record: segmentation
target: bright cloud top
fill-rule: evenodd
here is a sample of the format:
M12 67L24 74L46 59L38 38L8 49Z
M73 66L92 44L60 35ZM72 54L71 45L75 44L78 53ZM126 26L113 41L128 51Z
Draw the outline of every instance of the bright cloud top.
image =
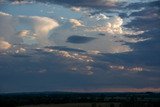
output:
M73 26L72 25L73 28L77 27L84 26L82 23L82 21L75 19L69 19L69 21Z
M96 20L98 18L98 20L102 19L106 19L105 25L102 25L96 26L92 28L87 30L87 31L92 32L106 32L112 34L122 34L123 32L122 28L123 20L122 18L117 16L109 19L109 17L108 19L105 15L101 14L100 13L100 17L97 17L96 16Z
M5 41L1 40L0 41L0 51L3 50L5 50L11 48L11 44Z
M50 45L50 43L48 37L49 37L48 35L51 30L59 26L58 22L57 22L53 19L45 17L33 16L28 17L24 16L23 16L18 17L23 19L21 20L28 20L33 30L31 31L33 32L35 37L38 42L39 43L43 46Z
M1 30L0 29L2 37L3 38L11 42L12 43L18 43L23 42L21 41L26 39L24 38L29 36L33 38L34 38L35 42L42 46L45 46L50 44L50 42L48 38L49 32L53 29L54 29L59 26L58 22L53 19L47 17L33 16L13 16L9 14L1 12L0 14L1 22L2 22L0 26ZM24 28L30 25L30 28L25 29ZM16 27L20 27L20 28L20 30L16 30ZM18 38L19 41L18 42L16 38ZM21 25L23 27L21 28ZM21 30L22 28L24 30ZM31 39L30 42L32 42Z

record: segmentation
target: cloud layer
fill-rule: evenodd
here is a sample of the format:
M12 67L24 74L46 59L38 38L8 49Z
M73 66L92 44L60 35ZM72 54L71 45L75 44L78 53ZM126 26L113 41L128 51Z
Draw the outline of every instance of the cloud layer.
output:
M107 92L111 91L124 92L128 91L130 92L151 91L160 92L160 87L159 85L160 81L159 74L160 76L160 38L159 36L160 32L159 28L160 28L159 20L160 18L158 1L148 0L144 0L143 2L135 0L134 1L122 0L66 0L36 0L41 2L31 2L30 4L26 4L23 2L7 2L3 4L0 3L1 8L0 17L0 91L4 92L45 91L65 90L74 91L103 91ZM32 11L28 11L28 9L32 9ZM48 2L47 4L42 2Z
M48 0L44 2L55 3L60 4L61 4L69 6L75 6L90 7L94 7L98 8L103 7L107 8L110 7L108 8L114 7L120 3L116 0L72 0L68 1L64 0ZM35 0L38 1L43 2L45 1L41 0Z

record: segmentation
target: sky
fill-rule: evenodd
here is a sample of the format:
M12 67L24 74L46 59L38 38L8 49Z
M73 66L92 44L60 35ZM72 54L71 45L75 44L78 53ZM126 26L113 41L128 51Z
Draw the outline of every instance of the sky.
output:
M160 92L160 22L160 0L44 0L0 0L0 93L27 92L56 91L92 92Z

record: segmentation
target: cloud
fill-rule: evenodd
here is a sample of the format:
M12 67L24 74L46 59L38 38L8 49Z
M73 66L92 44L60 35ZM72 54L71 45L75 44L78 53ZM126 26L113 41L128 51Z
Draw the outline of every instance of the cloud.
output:
M156 1L152 1L145 3L141 2L139 3L139 7L144 8L139 11L132 12L130 15L130 17L134 17L132 21L130 23L126 24L126 27L131 28L135 28L147 30L150 29L155 29L160 27L159 24L160 26L160 20L159 22L160 17L159 10L160 9L159 6L160 1L158 0L154 0ZM131 4L127 7L130 8L132 9L132 6L136 8L137 8L137 3L132 3L134 4Z
M92 58L86 55L84 55L80 53L70 52L63 50L58 50L54 49L47 47L49 48L45 47L47 48L42 49L42 51L50 53L57 54L59 56L60 56L71 59L85 62L94 62Z
M17 0L19 1L15 0L17 1L13 1L12 4L15 5L28 4L34 3L31 1L25 1L21 0L23 1Z
M108 22L103 26L101 26L97 27L97 26L87 30L87 31L92 32L106 32L112 34L122 34L123 32L122 27L123 21L124 20L119 17L113 17L115 18L111 18L113 19L109 21L108 19Z
M49 32L53 29L54 29L59 26L58 22L53 19L47 17L31 16L19 16L20 20L26 20L28 21L27 24L28 24L32 27L33 30L32 31L34 34L34 36L40 45L45 46L50 45L49 38L48 40L49 36ZM23 21L21 22L25 24L27 23L24 23Z
M109 53L117 53L130 52L134 50L129 47L130 46L124 45L119 45L115 46L111 46L110 48L111 48Z
M82 23L82 21L75 19L69 19L69 21L73 26L72 25L73 28L78 27L84 26Z
M101 52L96 50L92 50L87 52L89 53L87 54L96 55L101 53Z
M47 0L44 2L54 3L55 3L67 6L77 6L86 7L101 8L110 8L115 7L121 3L121 0L120 2L117 0L68 0L70 1L66 0L68 1L64 0ZM41 0L35 0L38 1L43 2L45 1Z
M1 23L0 28L0 35L6 40L14 44L20 43L24 43L26 37L30 37L30 40L28 42L30 45L30 42L34 41L34 43L38 43L41 46L45 46L50 45L49 36L49 32L59 26L58 22L53 19L47 17L33 16L20 16L22 15L17 16L13 16L9 14L1 12L0 13L0 19ZM19 26L27 26L31 27L28 29L18 30L15 28ZM27 43L26 41L25 43Z
M46 48L54 49L57 50L61 51L64 50L62 51L75 52L82 53L86 53L86 51L79 49L71 48L64 46L47 46Z
M81 8L79 7L72 7L71 10L76 12L80 12L81 10Z
M26 52L26 49L24 48L19 48L19 49L14 52L17 53L22 53Z
M18 35L22 37L25 37L30 35L30 31L28 30L22 30L18 32Z
M6 0L0 0L0 3L2 3Z
M76 19L75 20L79 19L84 22L85 26L81 27L76 26L79 30L72 29L68 23L67 16L63 23L65 25L56 30L59 25L57 21L48 17L36 16L13 16L13 15L1 12L0 15L0 30L1 46L2 50L6 50L6 54L0 53L0 85L6 87L2 90L7 91L7 89L12 92L19 89L23 91L52 90L51 87L58 90L66 88L71 89L77 88L83 90L84 88L94 92L98 86L97 91L119 91L123 92L130 91L159 91L160 59L160 47L159 36L160 32L159 27L159 15L158 13L159 7L150 8L146 7L141 11L134 12L129 8L121 10L118 8L111 10L108 9L118 6L117 1L99 0L78 0L45 0L47 1L56 3L64 6L75 7L75 12L80 10L77 8L82 8L81 12L71 17ZM57 39L57 47L47 46L51 43L48 38L54 29L56 29L53 33L58 36L52 39ZM93 7L90 12L95 12L93 17L91 13L83 13L83 7ZM123 18L117 15L122 12L126 12L129 17L127 17ZM19 7L29 9L30 7L25 6ZM45 48L37 48L37 46L45 46ZM7 9L7 11L15 13L14 9L11 11ZM37 44L36 46L32 45L28 46L29 43L33 44ZM88 33L83 31L88 28ZM26 86L23 84L29 84L30 87ZM67 39L71 42L66 43ZM41 83L42 77L44 81ZM78 14L82 15L80 18ZM86 36L79 36L81 35L88 35ZM90 40L92 37L94 41ZM44 2L46 1L42 0L40 1ZM61 9L67 9L66 7ZM75 13L72 10L71 13ZM63 41L59 40L63 38ZM34 41L36 43L30 43ZM46 88L43 88L45 84ZM58 24L57 26L54 22ZM81 21L80 24L83 25ZM64 46L68 45L68 47Z
M109 17L108 17L104 14L101 13L96 15L91 15L90 18L95 18L97 20L102 20L109 19Z
M141 34L145 32L145 29L144 31L142 30L134 30L131 28L127 28L125 24L126 23L124 18L123 20L120 16L118 16L114 15L109 17L108 18L105 14L99 13L98 14L90 15L91 20L95 23L94 25L87 28L87 26L85 31L90 32L95 32L108 33L112 35L116 35L114 34L121 35L137 35Z
M89 37L81 36L75 35L73 35L67 38L67 42L71 43L75 43L80 44L89 42L97 38Z
M11 48L12 45L9 43L5 41L1 40L0 41L0 50L6 50L10 48Z
M113 70L121 71L125 71L136 72L140 72L144 71L144 68L142 67L130 67L122 66L110 65L109 67Z
M19 43L21 42L21 40L16 34L15 36L16 32L16 25L18 25L18 22L16 18L15 19L12 15L2 12L0 12L0 24L1 22L0 27L0 37L4 39L6 41L7 41L12 44Z

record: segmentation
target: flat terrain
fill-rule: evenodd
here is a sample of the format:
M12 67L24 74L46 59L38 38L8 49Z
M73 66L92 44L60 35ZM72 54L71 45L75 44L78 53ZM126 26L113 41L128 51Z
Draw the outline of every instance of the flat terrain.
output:
M33 105L19 106L22 107L114 107L112 106L117 107L121 106L120 105L120 103L70 103L66 104L53 104L43 105L45 104L39 105Z
M20 93L0 94L0 107L160 107L160 93L153 93L149 92L145 93L83 93L63 92L34 92L32 93Z

